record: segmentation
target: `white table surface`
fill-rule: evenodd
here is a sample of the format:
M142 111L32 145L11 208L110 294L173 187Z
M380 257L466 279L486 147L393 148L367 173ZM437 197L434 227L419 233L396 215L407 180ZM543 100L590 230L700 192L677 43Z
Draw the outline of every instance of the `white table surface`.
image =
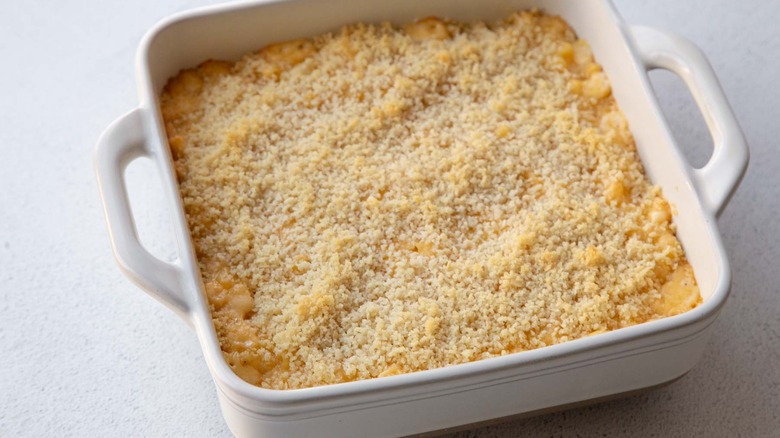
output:
M158 19L177 11L213 2L208 0L152 1L5 1L0 2L0 436L226 437L230 435L219 411L215 392L194 334L172 313L144 294L121 275L111 254L92 167L92 150L99 133L115 118L136 105L133 59L140 38ZM780 68L780 2L717 0L661 1L617 0L617 6L628 22L654 25L684 34L702 47L713 64L751 145L752 161L743 184L719 222L733 269L733 293L700 363L681 380L664 389L628 399L455 434L459 437L570 436L711 436L780 436L780 195L780 121L778 115ZM683 87L668 75L657 75L655 83L679 140L697 163L706 160L710 137ZM131 168L130 190L139 201L138 222L141 234L154 253L173 257L168 220L155 186L150 164Z

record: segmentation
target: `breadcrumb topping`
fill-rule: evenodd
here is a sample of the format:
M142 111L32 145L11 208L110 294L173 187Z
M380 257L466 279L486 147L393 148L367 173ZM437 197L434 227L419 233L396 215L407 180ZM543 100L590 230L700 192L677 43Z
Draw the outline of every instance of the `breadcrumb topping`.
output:
M501 22L464 24L430 18L404 26L355 24L316 38L271 45L234 63L210 61L171 78L160 99L187 217L218 336L227 362L243 380L269 389L301 388L431 369L547 346L686 311L702 301L674 229L669 206L645 175L626 121L611 95L610 83L588 48L561 19L533 11L514 14Z

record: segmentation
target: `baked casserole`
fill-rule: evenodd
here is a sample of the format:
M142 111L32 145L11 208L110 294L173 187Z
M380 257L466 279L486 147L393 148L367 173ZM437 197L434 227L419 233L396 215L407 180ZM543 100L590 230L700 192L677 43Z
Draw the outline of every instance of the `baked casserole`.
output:
M169 80L160 99L187 219L225 361L246 382L272 389L302 388L432 369L547 346L684 312L702 301L671 220L673 210L645 175L626 121L612 97L609 82L587 46L561 18L526 10L497 23L459 23L431 17L403 26L356 24L313 38L270 45L235 62L208 61Z

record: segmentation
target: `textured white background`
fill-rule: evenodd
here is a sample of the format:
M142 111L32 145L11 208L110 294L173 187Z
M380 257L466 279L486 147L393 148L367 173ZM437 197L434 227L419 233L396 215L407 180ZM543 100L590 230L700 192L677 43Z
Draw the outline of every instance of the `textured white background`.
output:
M121 275L111 255L92 168L92 148L99 134L112 120L136 104L133 61L135 49L143 33L159 19L171 13L214 1L202 0L111 2L94 0L17 2L0 1L0 437L28 436L221 437L230 436L218 410L215 392L193 333L170 312L141 292ZM780 63L780 2L716 0L676 1L617 0L617 7L630 23L648 24L679 32L699 44L711 59L750 143L753 158L745 180L719 223L733 267L733 295L722 314L702 361L683 379L669 387L642 396L517 422L459 433L457 437L711 436L780 436L780 218L780 134L778 78ZM684 87L668 74L652 75L671 125L693 163L706 162L710 138ZM138 225L148 246L163 257L172 257L172 244L162 198L156 193L153 169L148 163L132 167L129 186L138 205Z

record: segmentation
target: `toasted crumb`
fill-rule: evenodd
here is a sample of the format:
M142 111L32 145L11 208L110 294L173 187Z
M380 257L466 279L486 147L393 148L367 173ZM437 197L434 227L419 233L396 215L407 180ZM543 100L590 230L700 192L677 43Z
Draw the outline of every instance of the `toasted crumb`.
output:
M384 25L350 25L335 33L269 46L233 64L211 60L170 80L160 99L187 217L220 343L228 363L243 380L270 389L302 388L425 370L547 346L686 311L701 302L692 272L674 232L669 205L644 174L627 123L611 95L611 87L586 42L579 39L563 20L536 12L520 12L501 22L463 24L431 18L400 28Z

